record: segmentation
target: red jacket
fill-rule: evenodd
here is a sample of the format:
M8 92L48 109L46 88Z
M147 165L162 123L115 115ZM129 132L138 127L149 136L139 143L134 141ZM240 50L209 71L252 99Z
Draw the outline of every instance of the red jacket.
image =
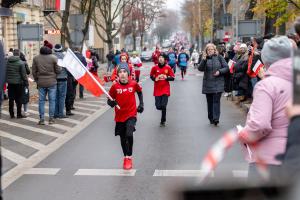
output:
M152 60L156 66L158 63L158 59L160 55L160 51L159 50L155 50L157 51L153 52L152 56Z

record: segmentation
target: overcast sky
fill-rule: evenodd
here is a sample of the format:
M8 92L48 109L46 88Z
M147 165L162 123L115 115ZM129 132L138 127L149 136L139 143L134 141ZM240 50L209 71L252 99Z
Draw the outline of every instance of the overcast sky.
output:
M186 0L167 0L167 8L174 9L175 10L179 10L182 2Z

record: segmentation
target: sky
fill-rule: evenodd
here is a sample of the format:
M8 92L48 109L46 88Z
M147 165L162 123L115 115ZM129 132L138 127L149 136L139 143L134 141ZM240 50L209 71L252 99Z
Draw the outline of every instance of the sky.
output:
M181 3L185 1L186 0L167 0L167 8L176 10L180 10Z

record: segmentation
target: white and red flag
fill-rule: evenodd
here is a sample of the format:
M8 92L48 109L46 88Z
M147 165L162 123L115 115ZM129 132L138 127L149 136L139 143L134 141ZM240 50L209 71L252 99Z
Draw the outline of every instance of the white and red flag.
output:
M252 70L256 75L258 74L261 69L264 65L263 63L262 65L262 63L259 59L254 66Z
M66 55L65 55L63 60L59 60L58 65L60 65L66 68L80 84L84 86L85 90L86 89L93 94L93 95L98 97L104 93L109 97L110 97L103 87L103 81L101 81L99 77L96 77L91 73L88 70L81 62L77 57L72 51L72 50L68 49Z
M237 63L232 60L229 60L228 64L230 71L230 73L233 73L234 69L234 64Z
M55 3L55 10L60 11L61 10L65 10L65 8L66 0L56 0Z

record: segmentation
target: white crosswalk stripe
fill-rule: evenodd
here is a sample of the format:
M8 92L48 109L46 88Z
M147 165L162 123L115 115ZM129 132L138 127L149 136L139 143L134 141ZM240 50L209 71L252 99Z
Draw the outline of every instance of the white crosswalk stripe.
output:
M55 175L62 169L56 168L32 168L26 171L25 172L24 174L29 175Z
M45 147L45 145L37 142L35 142L31 140L26 139L3 131L0 131L0 136L3 137L10 139L23 144L30 147L35 148L35 149L40 150Z
M136 170L134 169L130 170L116 169L80 169L73 175L76 176L135 176Z
M105 102L101 102L97 103L97 104L86 101L82 102L84 101L80 102L76 102L74 103L75 105L88 106L98 108L104 105L106 105L106 103Z
M1 147L1 155L5 158L17 164L19 164L25 161L26 159L26 158L9 150L3 147Z
M58 134L58 133L42 129L34 127L27 125L16 123L6 120L0 119L0 122L3 123L13 126L25 129L31 131L32 131L46 135L54 137L59 137L63 134Z
M75 124L77 124L82 120L78 120L69 118L64 118L62 119L58 119L60 120L68 122ZM35 114L39 115L39 112L34 110L29 110L28 112L32 114Z
M153 176L160 176L165 177L163 176L170 177L202 177L205 173L204 171L200 170L155 170ZM211 174L211 177L214 177L214 174Z
M72 113L85 116L89 116L91 114L88 114L76 111L72 110ZM31 106L36 107L38 108L38 104L31 104ZM45 105L45 108L49 108L49 106L47 105Z
M246 170L233 170L232 173L233 173L233 177L238 178L248 178L248 171Z

